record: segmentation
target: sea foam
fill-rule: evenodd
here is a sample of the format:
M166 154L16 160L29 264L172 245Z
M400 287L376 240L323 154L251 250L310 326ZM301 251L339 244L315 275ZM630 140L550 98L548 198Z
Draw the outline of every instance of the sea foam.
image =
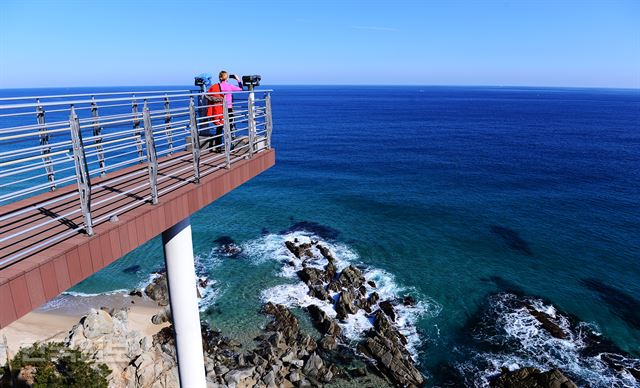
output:
M414 306L405 306L401 303L394 306L396 313L395 327L408 339L407 349L416 359L421 339L416 327L417 321L423 317L435 317L441 312L441 305L426 297L417 295L413 289L400 286L393 275L382 269L368 266L363 264L358 254L346 244L326 241L311 233L303 231L296 231L285 234L270 234L258 239L247 242L243 245L243 252L249 256L254 263L259 264L268 261L275 261L281 264L277 272L277 276L296 281L271 287L261 292L261 300L291 307L302 308L314 304L321 308L329 317L336 318L336 312L332 303L308 295L308 286L303 282L298 280L297 272L303 268L301 260L295 260L295 256L285 246L285 241L297 241L303 243L314 241L330 249L335 259L335 264L339 272L351 264L361 269L366 280L375 282L377 288L365 283L366 293L378 292L381 301L399 299L402 295L410 294L418 300ZM361 308L356 314L350 314L345 322L338 322L345 336L352 341L360 340L367 330L373 327L373 321ZM311 247L312 257L305 260L305 266L324 269L328 262L320 253L316 247ZM329 292L335 301L337 293Z

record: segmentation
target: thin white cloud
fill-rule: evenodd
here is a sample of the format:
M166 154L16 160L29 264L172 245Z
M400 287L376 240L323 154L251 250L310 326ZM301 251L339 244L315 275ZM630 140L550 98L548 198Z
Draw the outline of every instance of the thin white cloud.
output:
M386 32L399 32L400 30L396 28L387 27L371 26L351 26L352 29L361 30L375 31Z

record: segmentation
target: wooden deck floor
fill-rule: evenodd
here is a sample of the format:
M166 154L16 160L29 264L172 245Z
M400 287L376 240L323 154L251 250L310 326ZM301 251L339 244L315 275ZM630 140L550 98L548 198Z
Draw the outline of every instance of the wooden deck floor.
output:
M149 186L133 189L149 181L147 164L138 164L92 180L91 212L94 223L94 236L88 237L80 227L83 222L76 185L71 185L1 207L0 217L19 210L25 210L22 215L0 222L0 236L5 237L20 231L25 232L0 243L0 261L10 258L18 258L0 269L0 328L4 326L99 270L249 179L275 164L275 151L264 150L247 159L245 155L233 154L231 168L224 168L225 159L223 154L203 153L200 166L201 181L195 184L191 153L183 151L158 160L160 166L158 173L159 204L151 205ZM118 221L110 221L111 215L118 211ZM67 218L59 216L73 210L78 210ZM52 204L45 203L67 196L69 197Z

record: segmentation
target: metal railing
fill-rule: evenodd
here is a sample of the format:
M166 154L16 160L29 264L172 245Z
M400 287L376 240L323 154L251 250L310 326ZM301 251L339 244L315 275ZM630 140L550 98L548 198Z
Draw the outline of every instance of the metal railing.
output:
M233 105L227 106L226 99L210 101L205 93L183 90L59 95L32 97L0 98L0 246L24 240L32 233L52 225L67 222L66 230L10 256L0 257L0 268L78 232L92 236L94 227L134 207L147 203L157 204L162 195L184 185L196 183L204 176L271 147L272 117L269 89L252 92L232 92ZM45 195L23 207L8 206L29 197L58 190L56 195ZM23 222L29 213L35 211L48 216L31 223ZM95 213L94 209L111 204L125 197L134 199ZM124 189L113 189L114 185L127 183ZM214 110L219 114L207 115L208 110ZM23 227L12 227L22 221ZM48 212L54 206L57 212Z

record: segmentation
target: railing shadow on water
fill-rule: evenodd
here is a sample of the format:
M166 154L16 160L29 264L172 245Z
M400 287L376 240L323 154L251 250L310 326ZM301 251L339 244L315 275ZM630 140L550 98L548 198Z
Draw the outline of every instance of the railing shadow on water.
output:
M5 98L0 98L0 269L61 240L80 233L92 236L94 227L135 207L157 203L163 195L184 185L198 183L200 178L264 150L270 149L272 126L270 90L232 92L233 103L228 107L225 99L188 90L122 92Z

